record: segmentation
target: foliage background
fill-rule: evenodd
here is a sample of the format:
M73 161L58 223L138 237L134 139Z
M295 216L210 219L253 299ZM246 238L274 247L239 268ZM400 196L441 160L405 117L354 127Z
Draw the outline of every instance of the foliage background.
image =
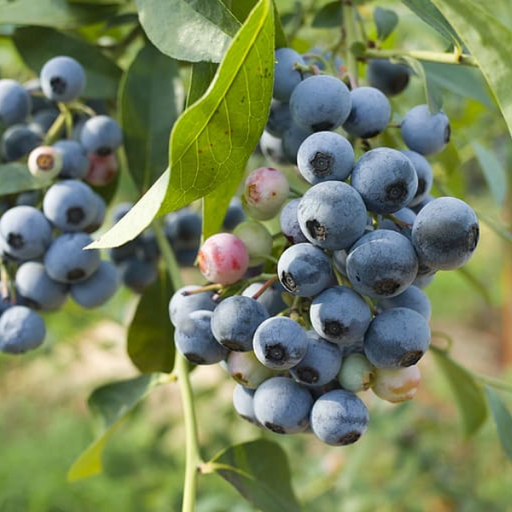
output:
M182 495L184 435L179 394L175 384L156 389L119 428L106 448L103 475L68 484L65 475L75 459L95 436L85 399L98 385L139 374L126 354L127 327L137 300L123 289L111 304L87 315L70 304L62 312L47 317L50 338L43 349L20 359L0 357L0 511L179 511ZM494 423L488 422L473 437L465 439L451 388L430 353L421 364L423 380L419 396L411 403L391 407L371 399L371 425L361 443L341 449L323 446L307 435L277 440L287 453L293 476L293 485L306 510L381 511L502 511L510 509L512 498L510 464L499 445ZM508 189L511 155L508 130L482 78L476 73L431 65L430 76L443 91L444 107L452 123L453 140L448 149L434 159L438 185L465 199L491 221L483 225L479 249L465 272L440 273L427 291L433 303L433 329L452 337L454 358L476 372L511 380L504 357L511 351L512 335L503 321L510 313L510 247L495 231L508 228ZM100 66L99 81L92 81L113 110L122 69L129 69L144 41L140 35L124 47L120 43L131 35L135 4L120 0L94 6L93 23L79 28L60 26L64 34L102 43L88 62L93 69ZM208 459L228 445L261 437L275 441L277 437L255 429L234 416L230 401L233 386L219 368L201 368L192 373L199 417L201 443ZM0 76L27 80L34 75L24 62L30 59L19 50L21 40L32 44L22 45L32 58L45 59L34 42L51 36L51 27L60 23L46 0L31 4L26 0L12 2L13 7L33 17L35 25L16 32L1 19L2 10L8 2L0 0ZM397 10L400 23L383 48L445 50L448 43L400 2L362 2L360 7L369 35L377 35L370 18L376 5ZM300 2L285 0L277 2L286 34L293 34L292 45L300 51L331 43L335 33L332 29L311 27L315 14L329 1ZM198 511L247 511L253 509L218 475L207 475L200 479ZM392 102L397 117L425 98L422 84L415 78L409 88ZM179 112L191 71L182 63L170 72L182 76L185 86L176 85L175 113ZM493 3L492 16L512 28L507 1ZM138 192L129 179L122 180L115 200L134 198ZM112 13L114 3L122 6L120 24L106 25L105 21ZM103 52L118 59L114 67L96 55ZM259 165L258 157L252 157L249 167ZM198 277L186 274L187 283ZM55 40L56 53L63 41ZM501 395L510 405L510 395ZM71 6L81 10L80 1Z

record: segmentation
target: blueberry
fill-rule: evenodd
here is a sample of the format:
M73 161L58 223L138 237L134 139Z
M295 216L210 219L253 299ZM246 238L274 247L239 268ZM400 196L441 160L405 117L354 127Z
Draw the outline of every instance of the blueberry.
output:
M290 109L292 118L297 125L303 129L315 132L335 129L343 124L349 116L351 107L351 98L349 90L342 81L335 77L328 75L315 75L307 78L296 86L290 98Z
M106 215L106 204L103 198L98 194L94 192L94 199L96 203L95 211L96 211L95 217L91 220L90 224L86 226L83 230L88 233L92 233L99 229L103 225Z
M165 218L165 233L171 245L175 250L182 249L198 249L201 241L202 223L201 215L196 211L188 206L179 210L167 214Z
M246 388L240 384L237 384L234 389L233 394L233 405L236 412L240 416L247 421L254 424L259 424L254 413L254 398L255 390Z
M322 338L315 331L307 331L308 341L306 353L299 363L290 369L290 373L294 379L298 382L308 386L322 386L327 384L335 378L340 370L342 362L342 353L336 345Z
M32 117L32 119L29 124L29 128L33 131L37 133L41 136L45 136L59 116L60 112L58 109L51 107L53 108L47 108L40 111ZM65 129L61 129L59 133L63 135L65 134Z
M216 341L211 329L211 322L212 312L205 310L198 310L190 313L185 320L175 332L175 341L176 347L181 354L190 361L199 365L209 365L217 363L225 359L228 354L228 350Z
M23 122L29 115L31 108L31 100L30 95L20 83L14 80L8 79L0 79L0 123L7 126Z
M197 285L187 285L177 290L170 299L169 306L169 312L170 320L176 328L182 327L188 316L192 312L198 310L208 310L212 311L217 307L217 303L213 299L213 292L207 291L188 295L183 292L195 291L201 287Z
M85 308L94 308L104 304L112 297L119 287L120 279L118 270L114 264L108 261L101 261L97 269L93 274L83 281L74 283L70 287L70 293L74 301L81 306Z
M249 351L253 349L253 336L255 331L262 322L268 318L268 313L262 305L250 297L242 296L238 296L229 297L218 304L213 313L211 324L212 331L217 341L222 345L231 350L238 351Z
M346 265L347 275L354 289L361 294L374 298L389 297L402 293L415 280L418 270L418 262L414 248L409 240L404 236L396 232L388 230L377 230L362 237L351 249L347 258Z
M44 262L47 273L54 280L63 283L73 283L85 280L95 272L100 264L100 255L98 250L84 250L84 247L93 242L92 238L86 233L79 232L77 233L66 233L59 236L53 240L44 257Z
M19 260L26 260L38 258L42 256L50 244L52 235L51 225L43 214L37 209L31 206L15 206L7 211L0 219L0 237L4 251L13 257Z
M364 340L364 352L369 361L378 368L395 368L406 367L416 364L427 350L430 342L430 330L427 319L418 312L404 307L398 307L383 311L373 319L366 333Z
M278 261L277 272L281 283L286 290L294 295L305 297L310 297L319 293L330 285L333 279L332 267L328 257L321 249L308 243L299 243L287 248L281 255Z
M326 444L336 446L340 446L352 444L358 440L366 431L369 420L369 416L368 411L364 403L354 393L344 390L332 390L319 397L315 402L312 408L310 420L312 430L316 437Z
M231 351L226 359L226 364L227 370L231 377L237 382L247 388L255 389L264 381L271 377L275 376L277 372L263 365L256 357L253 351L241 352Z
M449 120L445 113L441 111L431 115L427 104L415 106L407 112L401 124L401 133L404 141L408 148L423 155L430 155L438 153L442 150L449 141L451 132Z
M80 142L88 153L94 153L100 156L107 156L111 154L122 144L123 136L121 129L116 121L111 117L104 115L99 115L91 118L86 121L80 133Z
M370 86L374 87L380 90L387 96L393 96L398 94L404 90L409 83L410 73L410 69L406 66L402 64L396 64L392 63L388 60L382 59L374 59L368 61L367 76L367 80Z
M304 129L300 127L292 120L292 122L284 132L281 141L281 148L283 156L290 164L297 164L297 156L299 148L305 139L313 133L311 129Z
M86 80L84 69L75 59L67 56L59 56L51 59L45 63L41 71L40 76L41 87L45 95L51 100L63 102L69 102L78 98L83 92L85 88Z
M391 115L391 109L390 104L387 98L379 89L371 87L358 87L350 92L352 104L350 114L342 126L349 135L366 139L374 137L381 133L389 123Z
M294 244L308 242L300 227L297 214L298 210L298 206L300 202L300 198L295 198L286 203L282 209L280 215L280 225L282 233L290 243Z
M412 231L412 242L417 253L420 264L434 269L445 270L451 270L461 267L468 261L476 249L479 238L479 226L477 217L473 209L466 203L459 199L451 197L440 197L430 202L420 210L415 220Z
M431 304L427 295L417 286L411 285L402 293L393 297L379 299L376 304L378 310L382 311L396 307L405 307L416 311L426 318L425 319L429 322L431 315Z
M367 223L367 214L364 202L357 190L344 182L334 181L329 181L313 185L303 196L298 207L298 220L303 233L310 242L325 249L336 250L348 248L363 234Z
M254 397L254 412L257 420L265 428L277 434L295 434L303 431L309 426L309 416L313 403L313 399L307 388L286 377L273 377L262 383L256 390Z
M48 310L56 310L61 308L64 304L68 295L68 289L66 285L52 280L47 273L43 264L38 262L29 261L20 265L16 273L15 283L18 291L26 304L35 309Z
M338 377L338 381L342 388L355 393L369 389L373 384L375 377L376 370L364 355L360 353L352 353L344 358Z
M25 306L15 305L3 312L0 318L0 351L5 353L14 354L19 354L39 347L43 342L45 337L46 331L44 322L40 315Z
M85 149L78 141L70 140L59 140L52 146L61 154L63 162L59 177L65 179L82 179L86 176L89 166L89 161Z
M312 326L318 335L334 343L345 345L353 343L363 337L371 321L372 315L369 307L361 296L350 288L343 286L331 286L315 297L311 304L310 311L310 319Z
M272 100L268 119L265 128L266 131L275 137L282 137L283 133L289 126L291 122L291 115L288 103L281 102L274 99Z
M334 132L322 131L308 136L299 147L297 155L297 165L301 174L309 183L314 184L329 180L337 180L342 181L346 180L352 171L354 164L354 151L351 145L346 138Z
M282 138L275 137L268 132L264 130L259 141L258 147L264 157L274 164L278 165L282 164L286 164L290 162L285 154L283 146L283 142ZM296 159L296 149L294 158Z
M379 218L377 225L379 229L386 229L398 232L410 239L411 237L412 228L416 215L412 209L405 207L393 213L390 218Z
M272 369L288 369L298 364L305 354L307 349L308 340L305 332L299 324L293 320L287 317L270 317L259 325L254 334L253 342L254 352L259 361L266 366Z
M158 268L155 262L143 260L135 258L124 260L120 267L122 283L136 293L142 294L146 288L157 280L158 276Z
M369 151L362 156L356 164L352 172L351 184L360 194L367 208L374 213L387 214L395 212L408 205L416 194L418 183L417 174L410 160L399 151L389 148L377 148Z
M410 207L421 204L429 195L433 182L433 171L428 161L420 154L414 151L408 150L402 150L401 152L410 159L416 172L418 180L418 185L416 193L408 205Z
M246 216L242 206L242 202L239 197L235 196L231 200L227 211L223 221L223 229L227 231L232 231L235 227L246 219Z
M273 97L278 100L284 102L288 101L295 87L302 81L303 77L302 72L295 68L295 64L303 65L305 64L301 55L291 48L278 48L275 53L274 78L273 93Z
M82 231L93 222L96 217L98 204L93 191L88 185L78 180L62 180L52 185L47 191L43 200L43 209L44 213L54 226L65 232L77 232Z
M268 288L256 299L266 310L270 316L276 315L286 309L288 305L283 301L282 294L286 291L278 281ZM242 293L243 296L252 297L261 290L264 283L260 282L256 282L249 285Z
M31 151L42 143L42 138L40 134L33 131L27 125L21 124L14 124L7 129L3 134L0 141L0 152L4 160L8 162L19 160L21 158L28 155Z

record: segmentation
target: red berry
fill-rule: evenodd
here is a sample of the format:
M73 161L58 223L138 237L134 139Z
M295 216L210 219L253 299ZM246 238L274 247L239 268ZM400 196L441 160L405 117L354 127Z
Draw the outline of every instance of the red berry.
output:
M225 285L233 284L241 278L245 273L249 264L249 257L247 249L244 243L237 236L227 233L218 233L208 238L204 243L200 249L198 255L199 268L201 272L209 281Z
M114 180L117 175L119 166L115 154L110 154L106 156L100 156L94 153L90 153L88 154L90 165L84 180L94 186L105 186Z

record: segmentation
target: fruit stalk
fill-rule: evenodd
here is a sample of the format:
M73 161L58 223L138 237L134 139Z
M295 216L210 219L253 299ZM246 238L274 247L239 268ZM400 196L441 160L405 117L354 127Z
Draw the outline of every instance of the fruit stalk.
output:
M172 373L176 375L180 386L185 430L186 457L184 477L182 512L194 512L195 508L197 481L199 473L198 469L202 461L199 447L197 421L194 404L194 400L189 371L189 362L177 351L176 356L175 367ZM183 285L178 264L159 221L154 221L152 225L163 259L174 289L180 289Z
M478 64L476 60L473 56L467 54L463 54L439 52L416 50L409 51L389 50L366 49L364 53L364 58L377 59L390 59L404 57L408 57L422 61L434 62L448 64L459 64L474 67L478 67Z

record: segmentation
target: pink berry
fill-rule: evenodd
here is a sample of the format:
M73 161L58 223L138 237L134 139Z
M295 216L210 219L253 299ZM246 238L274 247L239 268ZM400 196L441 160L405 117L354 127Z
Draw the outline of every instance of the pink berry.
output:
M277 214L289 195L289 185L286 177L282 172L277 169L268 167L263 167L255 170L250 173L245 182L244 193L244 201L249 213L254 217L260 220L267 220L272 218Z
M236 236L229 233L218 233L208 238L203 244L198 253L199 268L202 274L211 282L227 285L237 282L245 273L249 264L249 255L245 244Z
M94 153L90 153L88 154L90 165L84 180L94 186L105 186L114 180L117 175L119 166L115 154L110 154L106 156L100 156Z
M372 389L377 396L384 400L395 403L409 400L413 398L420 384L421 378L419 369L416 364L405 368L393 369L384 369L380 368L376 369L374 383Z

